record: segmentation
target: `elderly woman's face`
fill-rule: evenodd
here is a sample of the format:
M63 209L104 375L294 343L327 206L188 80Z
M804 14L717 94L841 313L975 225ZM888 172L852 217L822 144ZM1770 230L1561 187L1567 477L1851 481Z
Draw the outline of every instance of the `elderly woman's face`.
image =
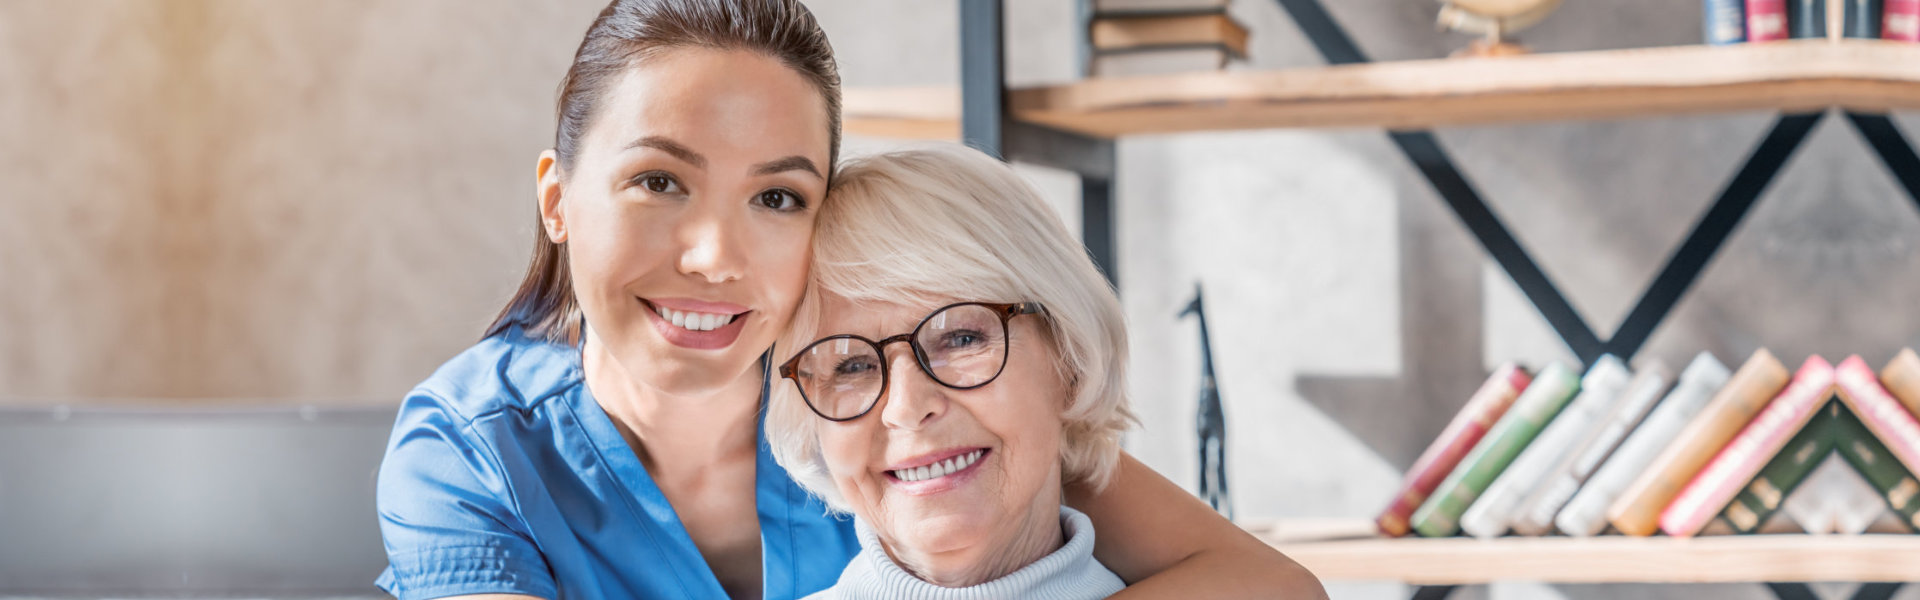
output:
M1067 404L1069 386L1063 379L1041 314L1017 316L1008 322L1009 358L999 377L983 387L961 391L940 385L918 366L907 343L890 343L885 349L890 383L870 413L847 422L821 422L819 435L824 458L835 485L854 511L875 529L896 559L923 570L952 572L987 563L1037 522L1057 527L1060 498L1061 409ZM853 334L876 340L911 331L930 312L944 305L858 304L829 296L823 305L821 331L827 334ZM913 471L935 465L959 468L941 476Z

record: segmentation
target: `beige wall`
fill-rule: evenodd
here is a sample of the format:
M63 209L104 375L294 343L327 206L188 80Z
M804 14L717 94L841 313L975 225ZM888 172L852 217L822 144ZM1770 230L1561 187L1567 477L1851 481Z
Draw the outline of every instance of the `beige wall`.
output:
M0 227L0 403L107 397L316 399L396 396L477 336L517 279L532 235L530 185L534 156L550 141L553 89L598 2L495 1L307 2L216 0L122 1L0 2L0 206L8 215Z

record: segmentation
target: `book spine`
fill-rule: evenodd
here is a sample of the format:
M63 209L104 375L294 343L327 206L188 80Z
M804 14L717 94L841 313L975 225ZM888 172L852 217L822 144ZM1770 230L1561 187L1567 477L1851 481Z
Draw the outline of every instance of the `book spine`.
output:
M1608 510L1608 518L1615 528L1626 535L1643 536L1652 534L1657 528L1660 514L1700 469L1784 387L1788 378L1786 368L1769 352L1763 348L1756 351L1736 373L1730 381L1674 439Z
M1862 358L1856 354L1843 361L1835 373L1841 398L1870 431L1886 444L1891 454L1911 471L1920 468L1920 421L1888 393Z
M1747 534L1756 532L1781 506L1784 500L1810 475L1821 459L1827 456L1835 446L1832 423L1838 413L1844 410L1837 402L1828 401L1808 424L1787 443L1733 499L1720 516L1738 533Z
M1888 507L1900 516L1902 522L1913 528L1920 528L1920 485L1910 469L1894 459L1887 446L1875 436L1858 416L1850 411L1844 411L1834 421L1835 451L1877 491Z
M1641 421L1672 380L1672 373L1659 360L1653 360L1642 367L1631 379L1620 394L1613 410L1588 438L1576 444L1576 450L1555 468L1548 482L1523 504L1511 526L1515 532L1524 535L1544 535L1553 528L1555 517L1633 427Z
M1827 0L1787 0L1789 34L1792 39L1827 38Z
M1731 375L1728 369L1708 352L1700 352L1682 372L1673 390L1652 409L1644 421L1630 431L1617 450L1607 458L1554 519L1556 528L1569 535L1582 537L1596 535L1606 527L1608 509L1640 474L1728 381Z
M1920 415L1920 355L1910 348L1906 348L1897 354L1880 373L1880 378L1887 391L1911 412Z
M1484 436L1492 425L1504 415L1532 379L1525 369L1514 363L1506 363L1495 370L1410 468L1392 502L1375 520L1379 530L1387 536L1403 536L1410 532L1409 520L1414 512L1461 460Z
M1718 45L1733 44L1743 42L1746 38L1744 8L1744 0L1703 0L1704 39L1707 44Z
M1774 399L1700 470L1662 513L1660 523L1662 531L1673 537L1689 537L1698 533L1714 516L1722 511L1745 484L1753 479L1761 469L1816 413L1820 402L1830 397L1834 379L1834 369L1831 363L1816 355L1808 358L1798 370L1791 384Z
M1845 10L1843 18L1843 36L1851 38L1878 39L1881 35L1881 0L1831 0L1830 1L1843 1Z
M1423 536L1432 537L1451 536L1459 530L1458 519L1491 483L1538 434L1578 389L1578 379L1575 373L1558 362L1543 370L1488 432L1413 515L1413 528Z
M1599 426L1600 421L1611 408L1630 378L1630 373L1623 362L1609 354L1601 357L1582 380L1580 391L1494 481L1460 519L1461 528L1473 537L1488 538L1499 536L1507 531L1523 501L1531 496L1551 475L1551 469L1573 451L1575 442Z
M1786 0L1745 0L1747 42L1758 42L1788 39Z
M1883 17L1881 23L1881 38L1889 40L1912 42L1920 41L1920 0L1883 0Z

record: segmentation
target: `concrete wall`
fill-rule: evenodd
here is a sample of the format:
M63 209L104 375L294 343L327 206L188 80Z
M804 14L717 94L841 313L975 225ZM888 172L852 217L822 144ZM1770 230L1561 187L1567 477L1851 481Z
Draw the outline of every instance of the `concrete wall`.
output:
M599 0L533 3L510 0L298 3L233 0L0 2L0 209L0 399L11 406L135 397L163 405L217 402L367 404L390 402L475 337L517 282L532 234L531 164L551 138L552 91ZM1132 390L1146 426L1128 439L1131 451L1184 485L1196 480L1191 422L1200 361L1193 324L1173 318L1197 281L1205 285L1229 430L1233 497L1242 518L1371 516L1391 493L1400 473L1496 362L1572 360L1569 352L1379 130L1355 129L1140 137L1120 143L1120 271L1135 352ZM1920 338L1920 316L1907 307L1920 287L1920 213L1843 119L1825 119L1641 355L1676 367L1701 349L1734 363L1762 344L1792 363L1810 353L1861 354L1877 365ZM1772 115L1738 114L1442 129L1439 140L1581 313L1605 337L1766 129ZM949 1L814 0L852 85L940 84L956 81L955 8ZM1627 0L1571 3L1521 38L1543 52L1695 43L1699 39L1698 4ZM1380 60L1439 57L1467 40L1432 28L1433 4L1400 0L1326 1L1368 55ZM1025 85L1073 78L1072 9L1065 0L1010 0L1009 78ZM1760 586L1513 586L1468 590L1455 598L1765 598ZM1254 33L1252 68L1310 66L1320 59L1274 2L1235 0L1234 11ZM1077 224L1075 180L1037 167L1023 170ZM1400 585L1336 583L1335 598L1404 598ZM850 153L889 148L892 141L849 139Z

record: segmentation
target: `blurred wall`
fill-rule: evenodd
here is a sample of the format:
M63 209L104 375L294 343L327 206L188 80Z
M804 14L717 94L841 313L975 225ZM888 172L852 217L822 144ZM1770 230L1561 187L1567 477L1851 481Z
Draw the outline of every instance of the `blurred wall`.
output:
M16 405L135 396L170 404L253 397L275 402L390 402L475 338L518 281L532 235L532 159L550 142L553 90L599 1L444 0L291 2L228 0L0 2L0 208L0 401ZM1173 318L1197 282L1205 284L1223 395L1227 403L1233 496L1242 518L1372 516L1408 465L1494 363L1572 360L1569 352L1378 129L1243 132L1134 138L1121 142L1118 189L1123 297L1132 326L1134 399L1146 425L1128 439L1131 451L1184 486L1196 480L1191 414L1200 382L1194 325ZM1920 289L1920 213L1843 119L1829 117L1815 129L1719 256L1640 355L1676 367L1703 349L1734 365L1761 344L1795 364L1808 353L1861 354L1877 365L1920 338L1920 316L1909 308ZM1772 121L1771 114L1738 114L1442 129L1439 140L1583 315L1606 337ZM848 85L926 85L957 79L953 1L812 0L835 43ZM1625 0L1571 4L1521 38L1543 52L1696 43L1698 4ZM1433 4L1403 0L1326 0L1326 6L1375 60L1439 57L1467 40L1432 28ZM1073 79L1072 10L1067 0L1009 0L1009 77L1018 85ZM1760 586L1545 586L1516 584L1466 590L1455 598L1766 598ZM1274 2L1235 0L1234 11L1254 32L1252 68L1311 67L1321 60ZM1076 182L1058 171L1022 169L1077 224ZM1398 584L1334 583L1335 598L1405 598ZM888 140L849 139L852 154L897 146Z

